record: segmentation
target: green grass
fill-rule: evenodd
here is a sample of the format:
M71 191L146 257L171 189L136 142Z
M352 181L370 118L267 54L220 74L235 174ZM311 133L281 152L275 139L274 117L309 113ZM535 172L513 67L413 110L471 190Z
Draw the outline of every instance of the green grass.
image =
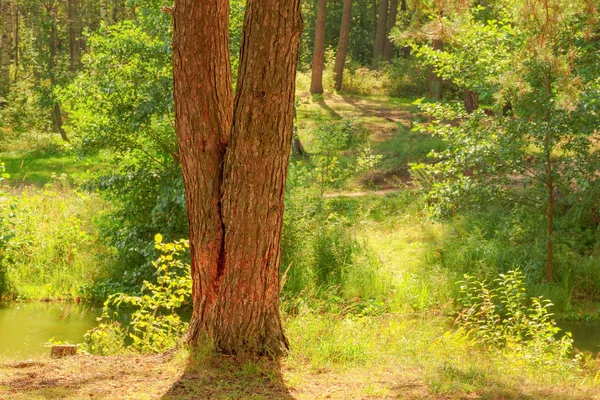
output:
M99 155L82 159L78 159L72 154L60 152L50 152L36 151L36 152L16 154L14 153L0 153L0 161L5 163L6 171L10 176L9 181L12 185L29 184L42 187L53 179L64 174L69 178L71 182L80 183L92 172L108 168L107 157Z

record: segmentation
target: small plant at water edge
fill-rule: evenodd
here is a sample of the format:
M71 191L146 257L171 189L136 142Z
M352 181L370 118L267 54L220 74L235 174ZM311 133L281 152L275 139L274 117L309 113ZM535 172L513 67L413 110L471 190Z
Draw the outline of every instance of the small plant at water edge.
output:
M523 273L518 269L499 276L495 287L491 287L486 283L466 274L460 283L460 294L459 303L461 307L456 323L474 337L476 341L490 348L514 357L522 357L527 361L552 367L574 366L569 356L573 349L573 341L570 333L566 332L564 336L558 337L560 330L548 309L553 305L549 300L538 297L527 299Z
M142 353L155 353L164 351L174 346L187 328L187 323L183 321L177 311L190 302L192 283L188 265L183 263L180 259L180 255L190 246L187 240L182 240L172 243L162 243L162 235L156 235L155 242L156 249L160 251L160 258L154 264L158 276L156 284L145 281L142 287L142 296L134 296L118 293L111 296L105 301L100 325L86 333L84 343L86 350L92 353L105 355L125 352L126 342L131 341L129 349ZM123 327L112 317L118 317L118 313L114 310L126 305L125 311L135 310L131 313L131 321L128 327Z

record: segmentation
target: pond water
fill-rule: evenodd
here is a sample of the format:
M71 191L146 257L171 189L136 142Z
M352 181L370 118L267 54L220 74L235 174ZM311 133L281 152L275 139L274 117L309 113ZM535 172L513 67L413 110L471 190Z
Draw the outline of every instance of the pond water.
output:
M575 347L582 351L589 351L595 354L600 353L600 321L594 321L592 322L563 322L558 324L563 331L569 331L573 334L574 346Z
M98 323L96 319L101 315L101 308L73 303L24 302L16 303L0 304L0 356L6 356L12 358L24 358L42 354L49 354L50 350L43 345L52 338L58 341L67 342L74 344L82 342L84 334Z
M52 337L58 341L73 343L82 343L84 334L98 324L97 319L101 314L101 308L82 304L70 303L25 302L23 303L14 303L0 304L0 357L25 358L43 354L49 354L49 349L44 346ZM559 323L561 329L572 332L576 348L580 350L596 353L600 352L600 321L582 322ZM128 323L125 316L123 323Z

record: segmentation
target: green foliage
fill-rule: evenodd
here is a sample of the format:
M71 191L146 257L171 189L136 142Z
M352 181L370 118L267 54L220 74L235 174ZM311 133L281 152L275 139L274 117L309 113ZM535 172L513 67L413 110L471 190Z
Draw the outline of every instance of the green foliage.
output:
M189 272L189 266L181 260L181 256L189 247L188 240L182 240L172 243L163 243L162 235L157 234L155 240L155 247L162 254L154 264L157 276L157 284L145 281L142 287L142 296L133 296L122 293L113 294L105 301L100 325L88 332L85 336L85 347L90 353L106 355L130 350L141 353L158 353L167 350L176 345L180 338L187 328L187 323L182 320L178 312L182 307L189 304L191 300L192 282ZM127 311L135 310L131 313L129 326L122 327L111 319L119 314L114 310L123 307ZM131 343L127 347L125 339L130 339Z
M413 43L413 50L415 55L423 65L433 68L438 75L452 82L462 88L471 90L477 93L483 101L493 101L493 96L499 89L498 76L510 69L511 58L517 48L521 45L518 33L509 20L498 21L494 19L482 22L474 20L474 16L470 15L467 21L461 22L460 28L460 34L456 34L445 43L444 51L435 50L429 45L422 44L418 45Z
M496 287L490 288L486 282L482 282L471 276L465 274L464 281L459 282L461 295L458 301L461 308L455 323L464 328L479 342L494 349L505 352L512 357L523 357L529 362L550 367L558 367L575 368L575 364L568 358L573 348L573 341L569 332L560 338L556 335L561 332L548 309L553 303L538 296L527 300L523 274L518 269L501 275L496 281Z

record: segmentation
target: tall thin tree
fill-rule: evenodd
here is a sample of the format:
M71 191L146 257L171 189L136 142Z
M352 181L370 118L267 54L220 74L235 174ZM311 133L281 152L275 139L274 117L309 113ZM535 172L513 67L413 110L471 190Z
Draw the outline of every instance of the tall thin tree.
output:
M317 7L317 15L315 31L314 49L313 54L311 83L310 92L314 94L321 94L324 92L323 87L323 76L325 52L325 36L326 16L327 0L318 0Z
M388 0L379 0L378 15L377 20L375 41L374 42L374 46L373 57L375 62L379 60L383 57L385 45L388 10Z
M390 33L396 24L397 17L398 11L398 0L390 0L390 8L388 17L384 48L383 56L386 61L390 61L393 56L394 46L392 42L389 37Z
M350 29L352 16L352 0L344 0L342 15L342 19L335 62L334 69L335 82L334 85L336 91L342 90L343 79L343 75L346 59L348 49Z

